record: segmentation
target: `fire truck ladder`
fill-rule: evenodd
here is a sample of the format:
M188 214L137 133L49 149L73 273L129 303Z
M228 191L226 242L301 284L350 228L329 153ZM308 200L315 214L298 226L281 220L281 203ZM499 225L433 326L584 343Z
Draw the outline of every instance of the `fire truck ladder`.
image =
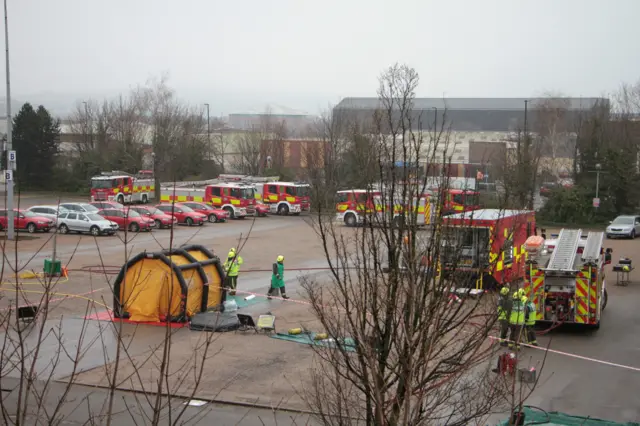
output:
M581 237L581 229L561 229L556 246L552 254L548 265L546 269L558 271L574 271L573 265L577 254L577 250Z
M582 262L597 263L601 255L602 245L603 245L604 233L602 232L589 232L587 239L581 258Z
M220 180L216 179L210 179L208 180L195 181L173 182L165 182L161 183L161 187L174 187L178 188L193 187L199 187L217 183Z

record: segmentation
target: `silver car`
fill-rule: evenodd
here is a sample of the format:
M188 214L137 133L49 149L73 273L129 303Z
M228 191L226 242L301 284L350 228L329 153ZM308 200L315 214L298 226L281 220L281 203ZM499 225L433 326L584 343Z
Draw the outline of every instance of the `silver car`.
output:
M28 208L27 210L33 212L39 216L46 217L53 220L56 224L59 214L65 213L69 211L63 207L56 205L39 205L37 206L33 206Z
M93 213L70 212L66 212L59 215L57 222L58 231L63 234L66 234L70 232L89 233L94 236L105 235L114 235L118 229L118 224L108 220L97 214Z
M87 213L96 213L100 210L98 208L88 203L63 203L59 206L65 209L71 211Z
M627 215L623 215L615 218L606 229L606 234L607 238L621 237L634 239L638 235L640 235L640 216Z

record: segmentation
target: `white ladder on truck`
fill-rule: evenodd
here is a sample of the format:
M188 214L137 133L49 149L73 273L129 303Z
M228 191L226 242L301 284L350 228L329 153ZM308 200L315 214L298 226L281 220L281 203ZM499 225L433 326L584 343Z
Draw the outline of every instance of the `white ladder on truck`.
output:
M546 269L560 271L572 271L574 262L577 254L577 250L581 237L582 230L578 229L561 229L556 246L552 254L548 265Z
M597 262L600 258L602 246L604 238L604 232L589 232L587 239L581 258L582 262Z

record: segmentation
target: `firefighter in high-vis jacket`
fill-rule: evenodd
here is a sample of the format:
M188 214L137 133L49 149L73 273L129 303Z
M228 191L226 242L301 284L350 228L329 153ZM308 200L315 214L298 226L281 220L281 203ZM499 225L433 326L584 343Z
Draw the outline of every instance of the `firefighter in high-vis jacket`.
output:
M240 267L243 263L243 259L237 253L233 247L229 252L227 259L223 264L223 269L226 276L226 280L225 287L231 290L229 293L232 296L236 294L238 276Z
M497 308L499 325L500 325L500 346L507 346L507 337L509 330L509 319L511 311L512 305L512 300L509 293L509 288L505 286L500 291L500 295Z
M286 295L286 291L284 281L284 256L278 254L276 261L273 265L272 276L271 281L270 288L267 294L269 300L272 296L278 293L278 289L280 291L282 299L288 299L290 298Z
M534 327L536 322L536 308L534 303L525 296L523 296L522 301L525 306L525 334L527 343L534 346L538 346L535 329Z
M509 317L510 339L508 344L509 348L519 349L519 343L522 330L525 323L525 312L524 305L522 302L522 298L521 293L518 291L513 293L512 298L512 308Z

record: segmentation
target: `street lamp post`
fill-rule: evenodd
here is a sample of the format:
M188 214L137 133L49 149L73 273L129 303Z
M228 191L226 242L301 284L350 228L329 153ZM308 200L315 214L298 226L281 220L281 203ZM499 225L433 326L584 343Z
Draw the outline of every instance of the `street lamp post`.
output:
M9 41L7 4L7 0L4 0L5 37L6 71L6 104L7 126L7 141L6 145L7 157L7 173L5 173L6 185L7 230L6 236L8 240L14 240L15 230L13 205L14 199L14 182L12 174L12 170L15 162L13 162L9 154L12 150L12 127L11 104L10 79L9 45Z
M205 103L207 114L207 136L208 146L209 156L208 154L209 160L211 160L211 152L212 150L210 136L210 107L208 103Z
M599 195L600 173L607 173L603 171L602 172L602 167L600 163L596 163L598 164L595 164L595 170L591 171L588 172L592 173L596 173L596 181L595 196L593 200L593 207L597 209L600 203L599 196Z

